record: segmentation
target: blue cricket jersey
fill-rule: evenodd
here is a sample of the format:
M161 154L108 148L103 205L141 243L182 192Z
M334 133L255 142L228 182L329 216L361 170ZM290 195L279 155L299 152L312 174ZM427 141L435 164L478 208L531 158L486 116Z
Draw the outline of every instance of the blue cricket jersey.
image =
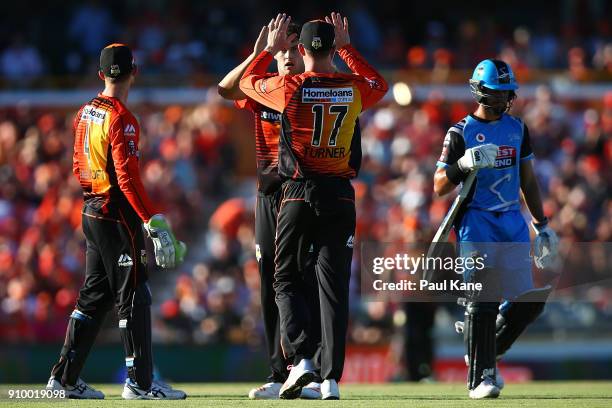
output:
M438 167L447 167L453 164L464 155L466 149L489 143L499 145L499 152L495 162L495 167L478 170L475 186L464 204L469 208L473 208L490 211L505 211L520 210L520 161L533 158L533 154L529 139L528 129L520 119L505 113L499 119L494 121L488 121L469 115L449 129L445 137L442 153L437 163Z

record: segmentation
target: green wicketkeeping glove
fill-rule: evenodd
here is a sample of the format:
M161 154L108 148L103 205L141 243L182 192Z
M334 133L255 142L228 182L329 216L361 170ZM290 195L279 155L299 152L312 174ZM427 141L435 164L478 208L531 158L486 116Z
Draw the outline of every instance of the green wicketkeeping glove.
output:
M187 247L185 243L176 239L168 222L162 214L156 214L150 218L148 222L143 225L149 236L153 240L156 264L163 268L172 268L181 264L187 252Z

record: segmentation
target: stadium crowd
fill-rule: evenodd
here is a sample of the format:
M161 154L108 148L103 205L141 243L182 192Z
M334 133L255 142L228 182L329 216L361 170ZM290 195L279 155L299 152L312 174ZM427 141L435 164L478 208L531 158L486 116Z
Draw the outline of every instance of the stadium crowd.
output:
M253 149L243 147L251 125L250 116L219 100L212 90L203 104L191 107L138 105L136 110L143 128L141 152L144 181L155 202L168 215L178 236L190 243L191 253L187 262L174 273L151 269L154 303L154 336L158 341L173 342L259 344L262 334L259 300L259 280L253 242L254 178L241 176L239 166L253 162ZM81 190L71 172L72 146L72 110L36 109L23 106L0 110L0 338L10 342L62 340L66 318L72 309L84 271L83 235L80 228ZM376 240L394 243L428 241L446 212L450 198L435 198L430 183L446 128L467 114L472 103L447 101L435 92L427 100L402 107L390 100L362 116L363 162L360 176L355 182L358 215L357 241ZM612 139L612 93L608 92L604 99L585 102L557 101L548 89L541 86L532 100L518 99L512 112L523 116L530 130L532 144L537 157L536 168L546 198L545 207L555 229L565 242L612 241ZM353 264L351 341L359 343L382 342L393 329L393 314L400 306L359 301L359 258ZM598 312L612 319L608 291L592 299Z
M259 344L262 336L258 272L253 246L254 160L251 117L218 99L211 89L197 107L134 105L143 130L141 146L143 173L147 191L170 219L177 235L191 246L188 261L175 272L151 271L154 297L154 336L157 341L174 342ZM232 9L225 2L166 1L79 2L71 0L58 7L50 3L31 8L28 2L11 2L0 16L0 87L65 86L60 77L71 76L93 80L100 48L118 39L133 46L141 73L197 82L201 73L217 78L249 53L261 25L278 10L274 6L249 0ZM80 228L81 190L72 173L72 109L49 108L45 109L21 105L0 109L0 339L10 342L60 341L84 274L83 234ZM398 14L398 2L382 0L375 3L339 1L335 5L350 17L353 42L376 67L391 70L411 69L435 72L472 69L475 62L495 54L512 65L520 81L529 78L533 69L555 69L574 81L610 80L612 73L612 46L609 2L565 0L551 11L546 5L520 0L459 18L450 0L428 8L404 1ZM437 92L403 107L389 100L361 117L363 161L360 177L356 180L357 241L378 240L397 243L429 240L446 212L450 199L433 197L432 175L446 129L471 111L472 102L450 102ZM566 242L612 241L612 91L602 100L556 100L550 90L542 85L531 100L519 97L512 111L526 119L537 160L536 169L546 198L544 211L552 216L552 226ZM359 301L359 258L353 264L351 341L359 343L376 343L388 338L399 306ZM327 2L286 3L287 11L296 16L315 17L329 12ZM593 293L595 311L612 321L611 292ZM517 11L529 4L529 18Z
M119 40L133 46L143 74L172 74L173 80L203 73L217 75L227 72L248 54L262 25L281 8L299 20L326 15L331 4L322 1L298 2L278 4L244 1L232 9L223 1L106 1L91 0L84 2L72 0L63 2L61 7L50 3L30 7L28 1L8 3L0 18L0 72L5 87L23 86L42 78L54 78L87 73L96 67L99 50L108 43ZM455 2L441 1L426 7L416 3L383 0L378 2L352 1L335 1L333 6L346 13L356 30L352 30L352 40L374 66L385 69L448 67L455 69L471 69L475 62L497 53L520 74L533 69L570 69L573 78L579 80L594 79L586 71L593 69L596 78L612 72L611 4L603 0L582 1L564 0L555 6L521 0L499 3L496 7L476 8L468 15L457 13ZM57 81L50 84L62 85L66 82ZM528 16L521 11L528 8Z

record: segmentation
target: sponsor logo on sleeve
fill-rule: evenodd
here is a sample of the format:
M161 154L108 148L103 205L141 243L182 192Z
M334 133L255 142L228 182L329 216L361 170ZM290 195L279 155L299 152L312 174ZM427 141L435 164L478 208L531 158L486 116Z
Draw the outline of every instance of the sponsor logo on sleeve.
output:
M444 140L441 154L438 160L439 162L446 163L448 159L449 148L450 142L450 137L451 139L450 133L447 133Z
M302 88L302 103L342 103L353 102L354 96L353 88L349 87L342 88Z
M136 136L136 130L135 126L131 123L128 123L125 127L124 131L124 135L133 137Z
M129 140L128 143L128 155L131 156L137 156L138 158L138 150L136 144L134 140Z

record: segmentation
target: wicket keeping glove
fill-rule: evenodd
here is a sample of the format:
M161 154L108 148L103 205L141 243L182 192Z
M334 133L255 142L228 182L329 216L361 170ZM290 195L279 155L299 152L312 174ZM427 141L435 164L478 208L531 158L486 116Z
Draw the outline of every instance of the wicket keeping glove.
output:
M559 239L557 235L548 225L548 220L537 224L533 222L531 224L537 235L534 242L534 261L537 267L541 269L551 266L558 254L558 249Z
M465 173L467 173L476 169L487 168L493 168L495 164L495 160L498 153L498 146L490 143L466 149L465 153L457 162L459 168Z
M153 240L156 264L163 268L172 268L181 264L187 251L187 247L184 242L176 240L170 226L165 217L161 214L156 214L150 218L148 222L143 225L149 236Z

